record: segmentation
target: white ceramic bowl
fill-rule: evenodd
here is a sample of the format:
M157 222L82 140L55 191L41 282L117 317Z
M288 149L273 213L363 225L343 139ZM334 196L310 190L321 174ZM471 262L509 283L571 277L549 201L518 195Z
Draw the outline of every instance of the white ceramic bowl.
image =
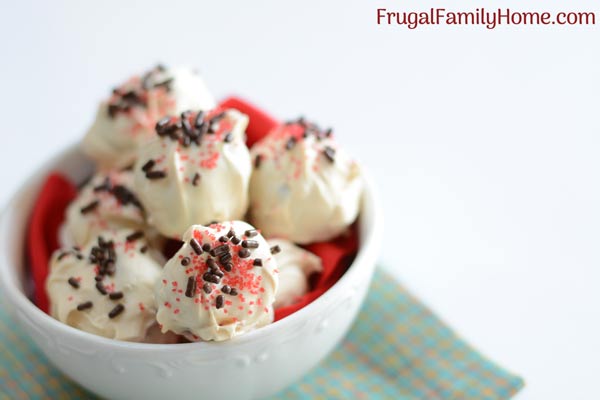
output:
M327 292L308 306L280 321L226 342L165 345L132 343L108 339L87 333L58 322L37 308L24 294L25 280L24 250L25 228L35 199L43 179L50 170L59 170L78 183L91 173L91 165L78 150L77 145L56 157L41 168L29 179L8 204L0 221L0 280L2 291L9 303L10 311L16 320L57 368L82 386L101 396L112 399L164 399L172 396L178 399L240 399L260 398L276 393L297 380L332 351L346 333L357 314L366 294L374 269L382 231L382 221L371 183L367 178L360 218L360 249L355 261L342 278Z

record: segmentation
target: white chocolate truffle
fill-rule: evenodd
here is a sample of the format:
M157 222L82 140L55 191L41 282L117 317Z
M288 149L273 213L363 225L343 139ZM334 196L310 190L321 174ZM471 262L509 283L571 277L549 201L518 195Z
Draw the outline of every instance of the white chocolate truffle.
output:
M269 239L268 242L271 247L278 246L282 250L274 256L278 264L279 276L279 284L274 305L275 310L276 309L294 304L298 298L309 292L309 277L314 273L322 272L322 262L320 258L314 254L295 245L291 242L283 239Z
M82 249L67 249L57 250L52 256L49 275L45 286L50 299L52 316L61 322L84 331L109 338L127 341L145 341L148 331L156 322L155 318L156 308L154 298L154 289L161 273L161 267L146 251L148 244L139 233L128 230L104 232Z
M191 225L198 224L206 225L214 221L224 221L244 218L248 204L248 188L251 171L251 164L249 151L245 143L245 129L248 123L248 117L234 109L222 110L218 109L199 114L195 112L184 113L182 117L168 117L160 121L157 127L158 138L140 150L138 161L135 166L135 188L148 214L148 222L166 237L179 238Z
M315 125L300 121L279 126L251 148L254 165L250 185L250 220L265 236L284 238L300 244L329 240L343 233L356 219L359 209L363 183L359 166L337 144L333 139L330 131L322 132Z
M273 319L273 304L278 285L278 275L277 264L265 239L250 225L241 221L234 221L214 224L209 226L194 225L188 229L183 238L184 245L165 265L161 278L156 287L156 301L158 306L157 321L161 324L163 332L171 331L185 336L191 341L206 340L223 341L271 323Z
M183 67L169 69L159 66L140 76L133 76L114 90L110 98L100 104L95 121L83 140L83 151L97 162L101 169L126 167L135 161L138 148L154 138L154 128L158 120L166 115L177 114L189 109L207 109L215 107L216 103L201 77L191 69Z
M81 189L77 196L67 209L65 222L61 231L61 245L67 245L71 243L78 246L83 246L102 232L108 229L122 229L142 230L146 228L144 210L133 190L133 171L126 171L112 170L105 173L98 173Z

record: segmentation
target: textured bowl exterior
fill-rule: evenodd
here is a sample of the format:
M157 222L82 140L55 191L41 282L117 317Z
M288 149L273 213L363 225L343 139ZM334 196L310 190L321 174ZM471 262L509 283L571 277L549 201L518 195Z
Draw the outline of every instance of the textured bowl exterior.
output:
M382 220L372 187L367 178L360 216L360 249L355 261L345 275L326 293L308 306L280 321L227 342L166 345L131 343L107 339L74 329L51 318L32 304L24 294L24 258L23 253L26 223L35 198L46 172L52 170L61 171L76 181L80 181L92 171L91 166L75 146L53 159L40 169L13 198L4 211L0 223L0 285L10 305L10 312L54 365L80 385L103 397L113 399L163 399L175 395L180 399L204 398L209 399L245 399L260 398L274 394L297 380L333 350L346 333L356 316L365 297L374 269L382 231Z

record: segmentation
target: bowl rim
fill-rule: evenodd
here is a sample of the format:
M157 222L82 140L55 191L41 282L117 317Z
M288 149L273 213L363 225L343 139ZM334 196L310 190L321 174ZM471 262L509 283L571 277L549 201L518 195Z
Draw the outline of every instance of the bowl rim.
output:
M361 166L364 186L360 209L360 214L366 213L370 218L368 222L371 226L366 229L367 235L359 238L359 247L355 258L341 278L329 289L308 305L278 321L236 337L232 340L169 344L144 343L123 341L104 337L83 331L58 321L37 307L14 283L19 282L17 270L13 267L6 248L6 236L10 233L9 214L15 210L21 197L28 191L40 187L49 170L54 169L58 163L81 152L79 140L51 157L37 168L12 195L0 213L0 287L6 295L8 306L20 310L34 320L69 337L75 338L102 346L139 352L152 351L159 352L179 350L184 351L194 350L196 352L203 350L210 351L216 347L229 346L242 346L259 338L271 334L276 330L290 327L333 299L338 292L351 281L351 277L359 273L364 261L371 254L378 254L383 232L382 210L379 203L377 190L364 166ZM32 210L28 208L27 215Z

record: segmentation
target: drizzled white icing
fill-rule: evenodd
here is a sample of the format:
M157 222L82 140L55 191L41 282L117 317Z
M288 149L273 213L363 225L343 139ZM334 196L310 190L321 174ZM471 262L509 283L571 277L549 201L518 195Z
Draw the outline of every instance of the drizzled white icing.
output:
M254 231L252 226L242 221L218 223L207 227L198 225L191 226L183 236L184 245L167 263L163 269L161 278L156 287L156 299L158 306L157 321L161 324L163 332L172 331L179 334L184 334L190 340L208 340L223 341L273 322L273 304L278 285L277 262L271 254L269 245L261 235ZM231 267L229 272L220 260L218 246L226 246L231 254ZM200 245L208 245L218 253L213 257L206 251L198 254L191 243L192 238ZM209 276L211 270L209 258L217 263L217 274L222 275L218 282ZM257 248L244 248L244 240L252 242ZM226 244L218 239L222 237L228 237ZM244 258L240 252L248 251L248 256ZM260 260L261 266L256 265L256 259ZM230 230L239 241L231 236ZM234 288L238 295L233 295Z
M80 190L77 196L67 209L66 214L66 220L61 235L61 243L83 246L104 230L124 228L135 230L146 228L143 207L136 198L133 187L133 171L126 171L113 170L103 173L98 173Z
M320 258L314 254L295 245L293 243L283 239L268 239L269 246L279 246L282 251L274 255L278 265L279 275L279 284L274 305L275 309L293 304L300 297L309 291L309 277L314 273L322 272L322 263Z
M254 162L250 186L250 210L251 222L261 230L265 236L284 238L300 244L329 240L341 234L357 217L363 185L359 166L339 147L330 134L302 121L279 126L252 147L251 152Z
M110 338L128 341L144 341L149 328L155 324L155 313L154 288L161 272L161 266L144 250L149 245L142 237L129 242L126 238L134 232L127 230L101 232L103 240L96 238L80 250L74 249L59 249L52 255L50 273L46 282L46 287L51 303L51 316L64 323L87 332ZM98 288L96 279L103 267L101 261L92 262L90 256L99 246L99 241L106 243L112 242L114 250L114 263L109 269L113 268L115 273L104 275L100 283L107 293L103 295ZM108 315L120 304L124 307L123 311L111 319ZM93 303L90 308L78 310L77 306L88 302ZM122 292L123 296L118 299L110 299L110 293ZM153 335L153 341L172 341L172 339L161 338ZM77 282L70 285L69 280Z
M102 169L126 167L134 162L138 148L154 138L154 128L157 121L166 115L175 115L189 109L211 109L217 104L201 77L189 68L180 67L170 69L158 68L148 71L144 76L133 76L115 90L110 98L100 104L94 123L87 133L83 141L83 151L95 160Z
M244 218L248 204L248 186L251 170L249 151L245 144L245 129L248 123L248 117L235 109L215 110L204 113L204 131L195 142L181 129L157 138L140 150L138 161L135 166L135 188L148 214L150 223L162 234L170 237L179 238L190 225ZM190 126L194 126L198 114L194 112L185 117ZM181 123L181 118L172 118L170 125ZM163 174L163 178L153 179L152 174Z

